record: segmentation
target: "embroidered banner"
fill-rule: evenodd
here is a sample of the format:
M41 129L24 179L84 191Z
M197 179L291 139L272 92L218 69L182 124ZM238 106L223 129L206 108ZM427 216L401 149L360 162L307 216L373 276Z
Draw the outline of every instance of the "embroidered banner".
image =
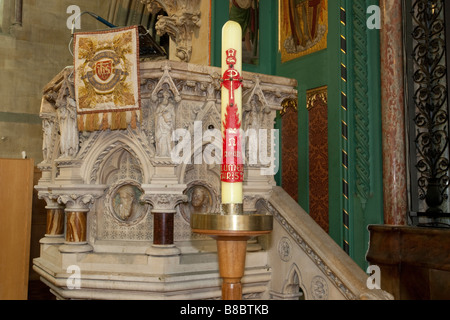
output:
M130 125L134 129L141 118L139 80L139 38L137 26L128 27L96 32L78 33L74 35L75 96L76 97L78 129L82 131L110 130L125 129Z

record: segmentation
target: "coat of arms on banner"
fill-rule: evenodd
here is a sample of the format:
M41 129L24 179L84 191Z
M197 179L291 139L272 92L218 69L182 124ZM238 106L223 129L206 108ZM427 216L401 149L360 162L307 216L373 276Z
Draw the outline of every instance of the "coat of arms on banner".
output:
M75 33L74 50L75 80L75 91L77 106L77 115L78 127L79 131L85 131L126 129L129 125L134 129L141 118L140 109L139 72L139 41L138 28L135 26L96 32L80 33Z

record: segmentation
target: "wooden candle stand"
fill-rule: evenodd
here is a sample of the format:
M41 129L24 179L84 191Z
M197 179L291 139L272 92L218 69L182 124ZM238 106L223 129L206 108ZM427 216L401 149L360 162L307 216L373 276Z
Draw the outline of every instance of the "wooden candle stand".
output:
M252 237L266 234L271 232L273 223L272 216L255 214L244 214L243 207L243 187L244 169L241 131L242 115L242 30L238 22L228 21L222 29L222 76L221 80L222 132L223 142L222 147L221 182L222 203L220 214L193 214L191 218L191 227L193 232L208 235L216 239L217 244L220 275L223 279L222 290L222 300L242 300L242 288L241 279L244 275L247 241Z
M191 218L191 226L193 232L207 235L215 239L217 243L219 267L220 276L223 280L222 287L222 300L242 300L242 287L241 280L244 274L245 266L247 242L250 238L270 233L272 231L273 219L271 215L251 215L231 214L227 215L213 214L194 214Z

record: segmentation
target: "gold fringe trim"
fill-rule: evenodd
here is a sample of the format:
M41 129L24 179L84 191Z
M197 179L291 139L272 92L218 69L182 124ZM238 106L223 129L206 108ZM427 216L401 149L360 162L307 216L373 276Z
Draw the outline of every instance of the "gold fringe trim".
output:
M131 118L130 125L132 129L136 129L136 118L137 116L135 111L132 111L131 114Z
M99 130L99 126L98 122L99 118L99 114L98 113L94 113L92 114L88 114L86 115L85 126L85 131L94 131Z
M103 130L126 130L129 124L132 129L137 129L138 124L140 125L142 121L142 110L141 109L137 110L121 111L106 113L95 113L78 115L77 118L78 131L85 131L89 132Z
M78 115L77 120L78 130L81 131L85 131L84 123L84 119L83 115Z
M107 130L109 128L109 124L108 113L103 113L101 128L101 130Z

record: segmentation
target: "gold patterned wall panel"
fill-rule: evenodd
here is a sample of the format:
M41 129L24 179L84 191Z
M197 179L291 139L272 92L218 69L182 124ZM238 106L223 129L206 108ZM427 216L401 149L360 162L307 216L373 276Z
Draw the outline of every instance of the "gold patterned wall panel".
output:
M282 103L283 108L281 112L282 120L282 145L281 149L282 155L282 179L281 183L284 190L294 199L298 202L298 133L297 110L297 102L292 100L287 100Z
M281 53L281 60L284 62L310 54L326 48L327 46L328 22L328 0L279 0L279 49Z
M329 207L328 182L329 178L328 163L328 123L327 100L327 87L326 86L307 91L307 103L309 122L309 212L310 216L327 232L329 227L328 211Z

